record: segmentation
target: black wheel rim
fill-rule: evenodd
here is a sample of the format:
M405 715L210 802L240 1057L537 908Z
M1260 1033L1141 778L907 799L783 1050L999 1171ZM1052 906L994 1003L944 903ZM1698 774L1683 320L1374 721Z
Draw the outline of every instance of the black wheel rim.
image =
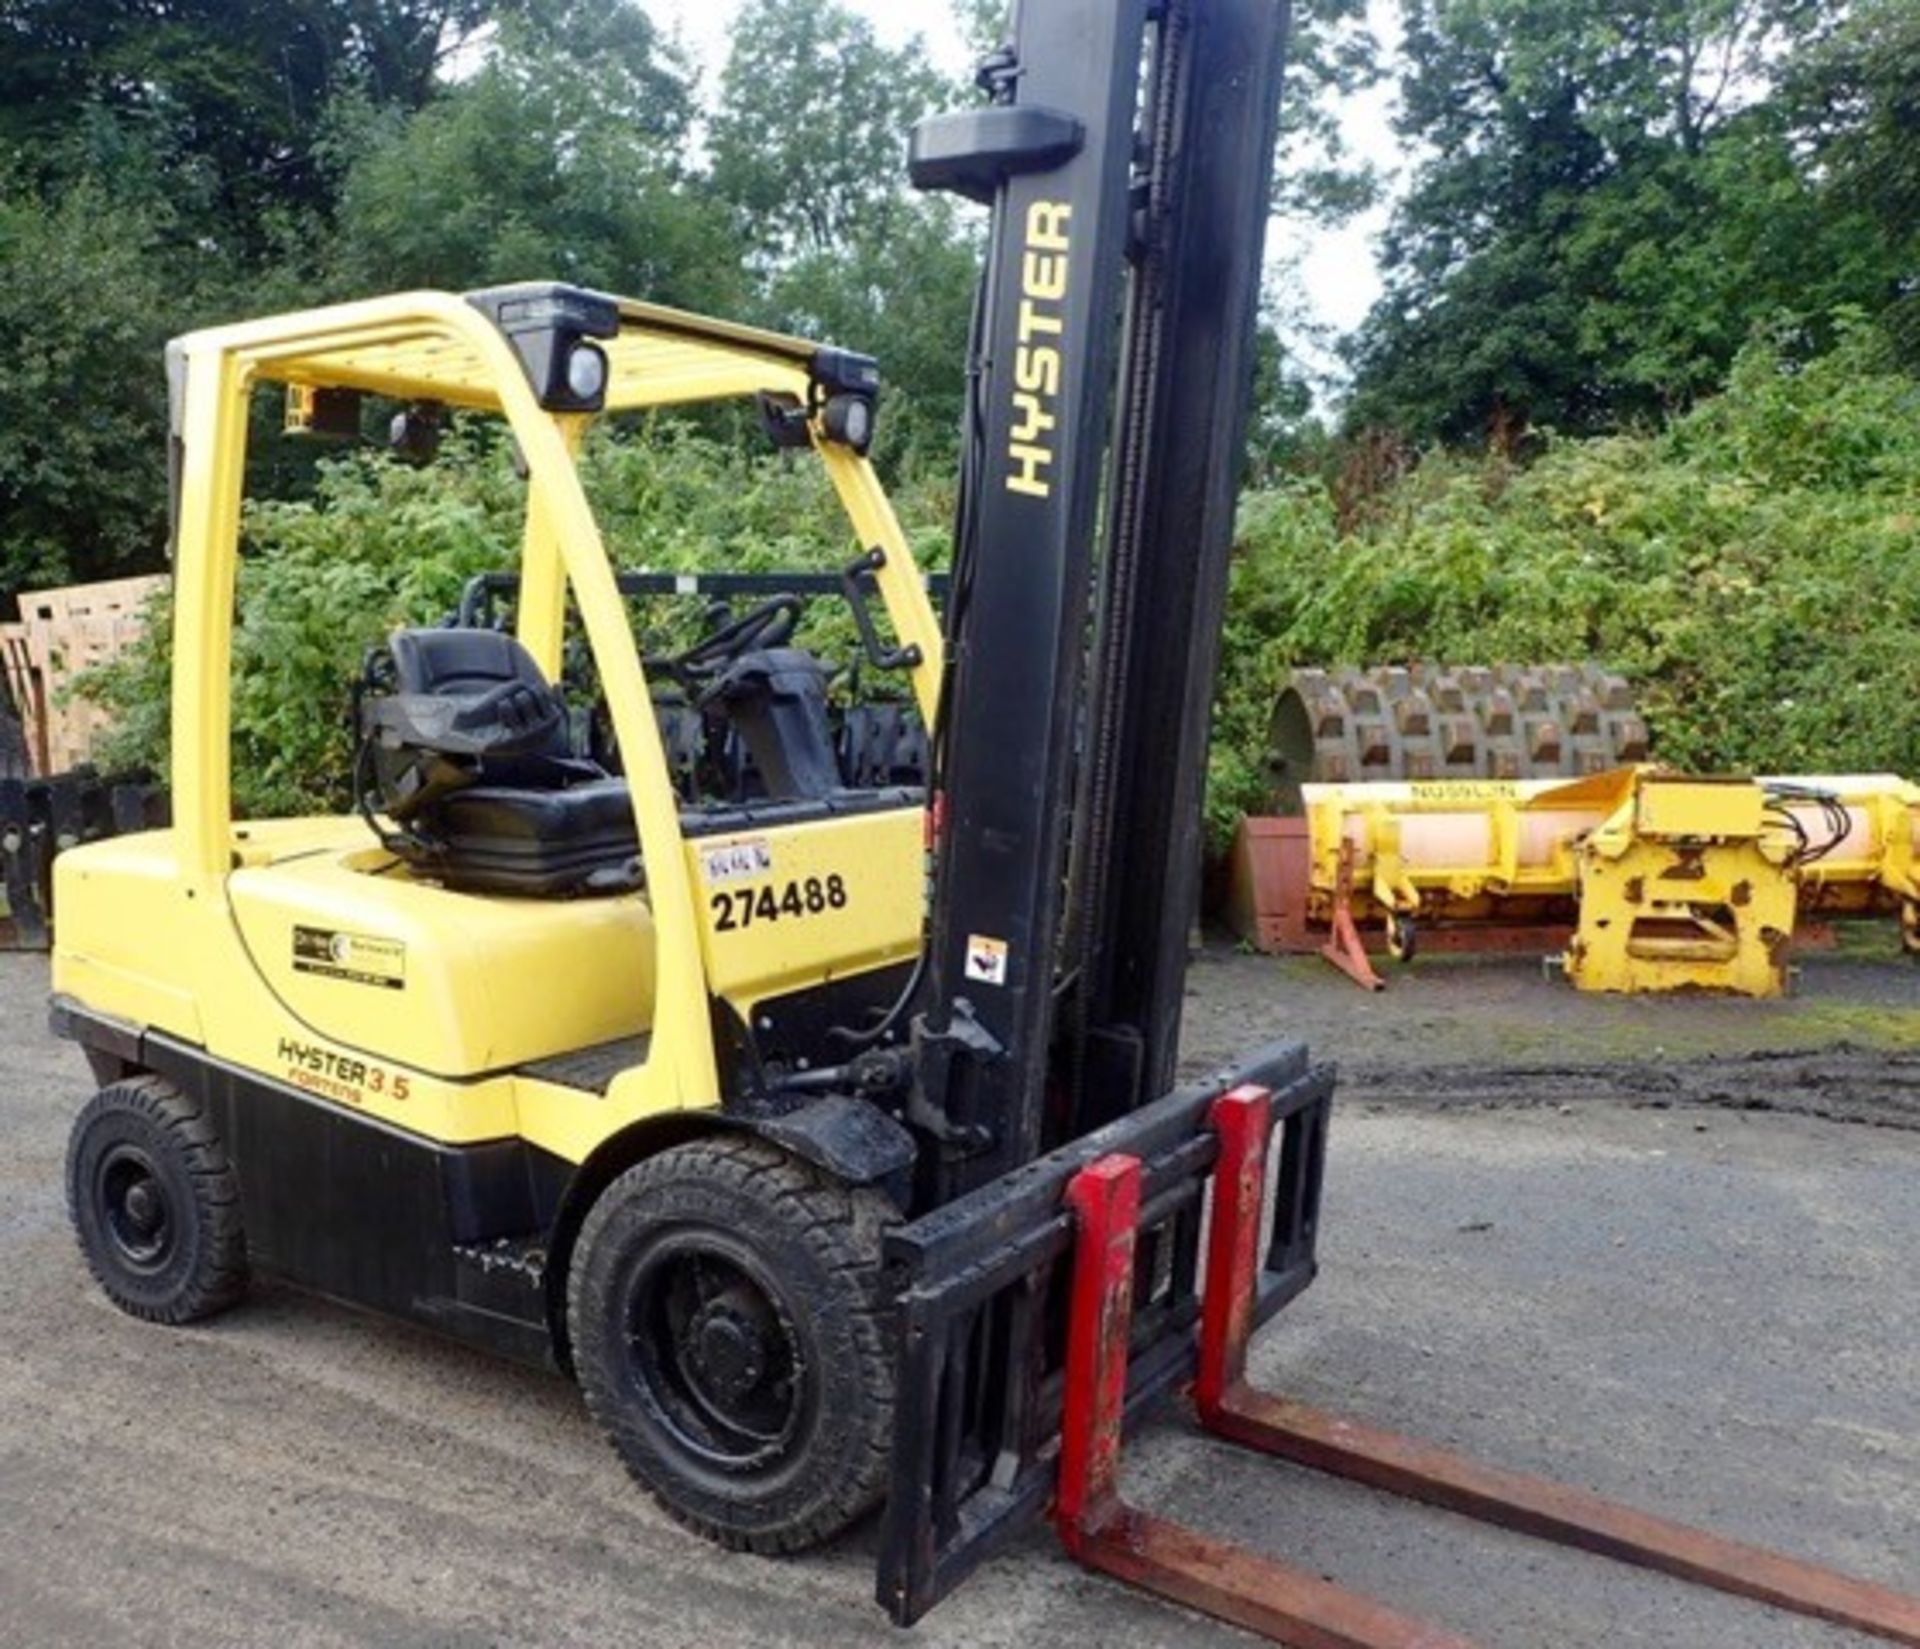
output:
M116 1258L131 1270L146 1273L162 1269L173 1251L176 1229L173 1211L162 1176L152 1158L138 1147L122 1144L110 1149L102 1158L96 1177L96 1201L102 1225L112 1245Z
M637 1258L629 1285L624 1342L629 1374L655 1421L679 1449L702 1464L733 1475L765 1471L789 1458L814 1419L819 1381L794 1316L768 1268L750 1248L727 1232L686 1226L658 1234Z

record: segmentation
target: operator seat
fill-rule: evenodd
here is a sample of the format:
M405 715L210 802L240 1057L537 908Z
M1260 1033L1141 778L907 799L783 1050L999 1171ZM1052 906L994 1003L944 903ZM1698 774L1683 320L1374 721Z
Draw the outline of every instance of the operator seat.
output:
M402 629L370 656L359 695L356 788L359 810L387 848L412 867L455 890L543 897L628 890L640 884L639 848L627 782L572 754L566 705L519 641L496 631L467 628Z

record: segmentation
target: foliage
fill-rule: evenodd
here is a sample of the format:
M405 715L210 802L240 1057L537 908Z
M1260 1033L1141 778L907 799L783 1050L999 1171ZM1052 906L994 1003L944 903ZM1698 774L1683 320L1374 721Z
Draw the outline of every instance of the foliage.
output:
M1669 757L1691 763L1915 765L1913 381L1920 331L1920 10L1897 0L1402 0L1401 130L1418 162L1387 239L1388 293L1354 343L1353 441L1330 441L1302 375L1285 267L1276 266L1260 352L1250 496L1235 581L1212 807L1258 800L1271 685L1289 660L1593 653L1634 672ZM156 567L164 532L162 340L197 325L371 290L562 277L776 325L878 354L888 381L879 456L924 550L944 544L979 238L977 213L906 189L901 142L916 117L970 99L835 0L746 0L715 100L635 0L0 0L0 324L15 344L0 361L0 590ZM397 621L438 616L470 570L511 561L523 502L505 453L470 429L425 473L362 456L323 464L258 438L241 583L237 770L250 808L338 803L344 774L339 718L359 648ZM618 560L665 567L837 565L845 535L813 469L737 452L738 420L713 415L597 435L585 466ZM1275 210L1295 222L1338 222L1373 198L1377 180L1340 147L1340 104L1383 72L1365 0L1298 0ZM156 760L164 740L165 632L111 675L125 754ZM952 0L970 42L987 50L1005 34L1006 0ZM1435 439L1493 448L1490 457L1408 455Z
M749 0L738 21L710 131L712 192L727 208L760 276L763 289L754 313L775 327L842 342L879 357L888 387L877 460L891 476L916 468L953 469L963 400L968 326L981 249L976 221L946 198L921 196L906 187L905 134L924 116L960 98L928 65L919 40L895 50L878 42L870 24L841 5L811 0Z
M803 256L771 280L765 308L773 325L811 337L852 340L882 363L883 386L875 462L888 477L954 473L965 393L968 334L982 250L971 226L949 200L922 201L885 241Z
M1920 771L1920 698L1910 639L1920 626L1920 382L1897 368L1883 334L1845 315L1831 328L1776 327L1740 354L1729 389L1659 433L1553 443L1534 464L1437 454L1396 479L1344 531L1333 487L1296 475L1247 496L1236 553L1212 759L1208 820L1219 843L1240 811L1265 806L1267 724L1283 673L1294 664L1602 660L1630 675L1663 759L1694 769ZM462 427L429 471L364 454L325 464L315 500L257 504L247 514L236 642L235 767L240 806L256 813L341 805L346 786L345 706L362 650L395 624L438 619L473 572L514 563L525 500L506 453L478 427ZM582 470L616 564L664 571L838 568L853 546L818 465L751 452L684 419L660 417L591 439ZM167 654L162 625L152 642L93 689L120 717L119 761L163 765ZM951 491L923 483L896 499L923 566L940 564ZM644 646L683 641L691 615L660 607L637 615ZM844 623L816 625L808 639L843 661L852 647ZM1831 329L1838 346L1812 354L1815 338Z
M335 107L328 150L341 177L328 285L341 295L419 285L461 290L519 280L558 279L719 311L740 307L739 248L720 216L691 188L682 156L693 111L686 70L656 39L643 13L616 7L595 27L509 28L484 66L412 114L355 100Z
M736 208L760 252L775 259L833 250L885 229L911 209L911 199L902 186L904 137L913 122L943 102L948 88L930 67L918 40L896 51L878 43L870 23L832 0L748 0L737 22L709 138L713 154L712 183L717 194Z
M495 427L459 425L427 470L364 451L322 465L313 499L254 503L246 511L238 582L233 670L233 765L236 805L242 813L262 816L344 808L350 795L348 716L352 687L366 650L399 624L439 622L456 607L465 582L477 572L517 566L526 493ZM716 440L682 420L659 419L637 430L597 432L583 457L583 475L614 564L645 571L837 569L856 549L818 462L784 460ZM170 655L163 606L139 649L85 681L83 692L113 710L117 735L102 759L110 766L166 771ZM900 505L926 561L950 500L932 490L907 494ZM692 617L683 609L640 614L642 646L658 647L685 640ZM851 640L846 623L816 626L807 639L845 660Z
M55 199L0 192L0 246L4 246L6 279L0 282L0 331L9 341L0 369L0 589L19 590L101 573L153 554L164 512L164 468L159 438L166 389L159 366L168 300L166 260L156 254L171 227L164 213L113 200L91 183Z
M1866 0L1830 37L1795 57L1785 69L1784 84L1796 114L1796 130L1815 162L1831 177L1833 198L1870 219L1892 267L1901 273L1894 299L1882 317L1909 364L1920 363L1920 11L1905 0Z
M1340 114L1348 98L1378 83L1384 74L1380 45L1369 24L1367 0L1299 0L1292 8L1285 92L1280 109L1280 142L1276 160L1276 211L1301 223L1333 224L1346 221L1378 200L1381 182L1373 166L1351 156L1341 130Z
M1844 186L1843 170L1820 157L1853 153L1900 107L1890 82L1920 97L1920 81L1876 55L1869 74L1857 38L1876 0L1644 0L1598 8L1573 0L1403 0L1406 33L1400 133L1423 155L1384 244L1388 291L1348 350L1357 375L1350 422L1393 426L1415 439L1485 440L1511 450L1536 425L1567 433L1609 432L1682 409L1718 385L1751 327L1781 308L1818 315L1852 303L1879 312L1912 269L1912 219L1893 200Z
M328 191L313 137L334 97L350 88L385 106L418 107L432 95L441 65L495 9L483 0L322 0L315 4L234 3L222 0L0 0L0 27L7 94L0 106L0 151L37 162L51 178L67 168L75 116L88 111L135 133L167 162L168 177L207 205L206 225L231 242L229 252L255 247L276 210L323 208Z
M1657 434L1554 443L1533 465L1437 454L1387 490L1366 522L1342 534L1329 488L1303 480L1247 498L1234 573L1209 810L1217 840L1238 812L1265 804L1266 723L1285 672L1293 664L1601 660L1632 678L1661 759L1695 770L1920 772L1920 681L1911 641L1920 625L1920 382L1895 368L1885 337L1853 316L1840 318L1838 347L1809 359L1807 328L1778 327L1740 353L1728 390Z
M382 457L356 455L322 466L315 500L250 503L244 521L245 554L239 569L233 659L233 757L236 804L243 813L295 812L324 798L329 809L343 804L350 747L345 732L351 685L366 649L396 624L439 618L453 608L465 579L475 572L512 563L517 555L522 490L504 453L468 434L450 436L440 465L425 471ZM115 712L116 736L105 762L165 772L169 652L163 625L150 623L146 643L82 690Z

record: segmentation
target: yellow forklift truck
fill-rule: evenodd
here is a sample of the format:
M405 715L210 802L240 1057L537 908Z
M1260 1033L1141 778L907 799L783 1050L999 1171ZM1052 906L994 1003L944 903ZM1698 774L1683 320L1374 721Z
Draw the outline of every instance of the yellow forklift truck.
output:
M794 339L568 288L536 285L457 297L421 292L193 334L170 349L179 459L172 829L115 839L58 861L57 1019L86 1042L108 1084L79 1120L70 1168L74 1215L102 1286L136 1314L182 1322L233 1302L250 1268L428 1323L514 1355L567 1360L625 1454L681 1515L713 1535L774 1549L818 1539L873 1502L888 1455L891 1348L879 1314L879 1234L904 1205L882 1189L912 1165L913 1137L857 1088L857 1039L901 993L922 939L923 797L904 788L846 788L825 734L824 670L790 640L798 603L774 596L654 668L734 728L756 761L759 796L687 802L676 789L632 622L574 468L583 422L630 410L756 397L775 436L817 448L897 635L892 653L931 713L943 648L927 594L865 452L878 380L871 361ZM420 442L444 408L503 418L525 459L527 510L513 633L479 625L401 630L371 663L358 706L355 812L343 817L236 821L229 800L232 597L251 390L286 385L302 418L357 426L370 396L395 406L399 440ZM578 754L559 680L570 599L591 650L624 775Z
M952 579L943 628L868 456L882 399L878 364L848 350L559 284L399 295L201 331L168 348L174 512L172 827L81 847L57 861L54 1026L85 1047L102 1088L77 1119L67 1168L72 1214L93 1273L117 1304L163 1323L206 1317L264 1274L570 1372L633 1471L679 1519L729 1545L784 1552L828 1538L885 1497L909 1518L888 1536L888 1607L916 1614L991 1542L1039 1508L1055 1451L1061 1293L1026 1283L931 1369L907 1366L925 1337L902 1327L920 1221L1041 1184L1050 1157L1140 1113L1170 1090L1187 943L1196 905L1206 723L1248 385L1286 12L1272 1L1027 0L1007 46L982 67L983 107L925 123L912 139L913 180L990 207ZM366 664L353 717L355 806L335 818L237 819L231 802L229 674L252 396L284 394L295 426L344 436L387 425L400 456L426 462L447 419L501 420L525 467L526 520L508 630L479 621L400 630ZM794 460L822 464L847 518L850 599L872 663L899 671L931 735L930 785L852 782L827 733L826 665L794 641L797 600L776 592L669 658L645 657L575 464L593 419L735 402ZM1197 1205L1182 1209L1152 1366L1150 1396L1182 1379L1197 1310ZM693 792L663 733L663 695L745 750L749 786ZM605 740L583 747L562 664L584 642ZM1321 1117L1330 1079L1291 1047L1265 1062ZM1286 1251L1290 1292L1312 1275L1310 1221ZM1173 1132L1206 1146L1203 1104L1186 1095Z
M135 1316L179 1324L228 1308L263 1274L570 1372L630 1469L677 1518L724 1544L777 1553L827 1539L884 1498L877 1596L908 1624L1049 1507L1080 1558L1292 1643L1458 1644L1309 1577L1132 1512L1113 1480L1123 1427L1186 1385L1214 1431L1472 1509L1777 1599L1920 1627L1920 1605L1847 1595L1769 1559L1535 1494L1415 1450L1261 1400L1239 1380L1247 1334L1312 1282L1332 1077L1289 1044L1188 1088L1173 1083L1189 934L1197 906L1206 737L1248 394L1286 15L1284 0L1021 0L1010 41L981 66L982 107L922 124L911 142L913 179L990 207L945 623L936 617L868 458L880 396L874 361L810 342L560 285L403 295L198 332L168 350L174 492L172 827L78 847L57 860L53 1025L84 1047L101 1088L75 1121L66 1182L82 1250L106 1293ZM229 670L250 396L262 384L290 392L298 422L355 432L378 407L402 451L422 459L447 414L503 420L526 465L526 524L510 633L480 621L398 631L366 665L354 717L356 807L336 818L236 820L231 803ZM777 593L667 659L644 657L573 459L593 418L732 400L752 403L770 440L823 464L849 520L848 593L873 660L903 672L931 732L925 791L842 771L827 732L824 664L794 641L795 601ZM746 752L751 784L693 791L664 743L656 688ZM611 739L583 748L557 681L576 618Z

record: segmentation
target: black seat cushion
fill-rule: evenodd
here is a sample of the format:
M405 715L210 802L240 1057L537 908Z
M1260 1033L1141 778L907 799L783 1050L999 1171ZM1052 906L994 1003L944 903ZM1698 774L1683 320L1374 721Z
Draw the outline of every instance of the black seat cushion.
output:
M628 785L624 779L602 778L555 790L527 789L483 783L454 792L440 803L439 820L444 848L436 869L450 887L546 898L564 893L622 891L639 885L639 847Z

